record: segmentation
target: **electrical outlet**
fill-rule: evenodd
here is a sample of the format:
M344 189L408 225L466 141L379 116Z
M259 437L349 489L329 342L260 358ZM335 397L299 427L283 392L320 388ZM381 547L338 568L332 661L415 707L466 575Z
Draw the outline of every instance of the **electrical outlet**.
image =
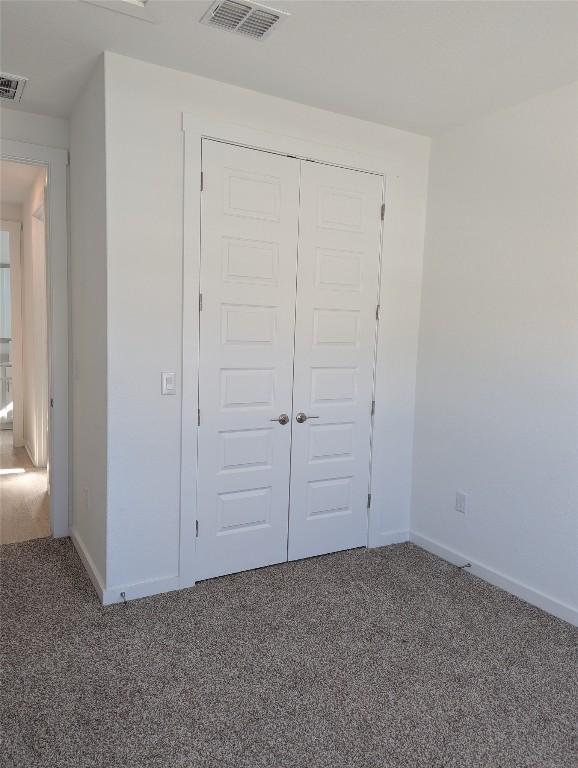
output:
M455 510L460 513L465 515L466 509L467 498L465 494L461 492L456 492L455 503Z

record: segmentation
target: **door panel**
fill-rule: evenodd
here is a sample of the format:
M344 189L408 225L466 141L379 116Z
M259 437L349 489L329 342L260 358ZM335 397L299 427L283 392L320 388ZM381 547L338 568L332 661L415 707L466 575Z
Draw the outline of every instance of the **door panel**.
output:
M383 197L382 177L304 161L301 166L299 245L296 313L290 508L288 556L290 560L365 545L367 536L367 499L369 480L371 415L381 228L380 208ZM309 418L301 424L294 419L301 411Z
M199 434L197 580L285 561L287 556L291 422L282 426L277 419L283 412L291 417L299 182L299 160L206 140L202 149L203 168L201 282L203 305L200 315Z

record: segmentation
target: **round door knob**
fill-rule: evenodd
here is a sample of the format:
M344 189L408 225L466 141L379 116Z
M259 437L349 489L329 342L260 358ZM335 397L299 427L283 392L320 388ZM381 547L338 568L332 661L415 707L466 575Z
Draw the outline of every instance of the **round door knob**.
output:
M279 419L274 419L271 421L277 421L282 425L286 425L289 421L289 417L287 414L283 413L277 418Z
M304 423L307 419L307 415L303 412L299 412L296 416L296 421L299 423Z

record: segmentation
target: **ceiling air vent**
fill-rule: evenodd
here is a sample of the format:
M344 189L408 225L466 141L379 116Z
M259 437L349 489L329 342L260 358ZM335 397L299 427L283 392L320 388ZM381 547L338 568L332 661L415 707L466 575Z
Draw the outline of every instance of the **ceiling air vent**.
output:
M19 102L21 98L23 90L27 81L27 78L9 74L0 73L0 98L16 102Z
M217 0L201 18L201 23L247 36L256 39L264 39L278 23L288 16L286 12L276 10L256 3L242 2L235 0Z

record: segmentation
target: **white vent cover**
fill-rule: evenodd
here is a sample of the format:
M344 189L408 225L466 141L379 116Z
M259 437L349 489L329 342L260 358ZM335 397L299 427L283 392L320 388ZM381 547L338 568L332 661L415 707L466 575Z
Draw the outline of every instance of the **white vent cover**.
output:
M285 12L276 10L257 3L235 0L216 0L201 19L201 23L247 36L256 39L262 39L289 14Z
M5 73L0 73L0 98L2 99L19 102L21 98L23 90L27 81L27 78Z

